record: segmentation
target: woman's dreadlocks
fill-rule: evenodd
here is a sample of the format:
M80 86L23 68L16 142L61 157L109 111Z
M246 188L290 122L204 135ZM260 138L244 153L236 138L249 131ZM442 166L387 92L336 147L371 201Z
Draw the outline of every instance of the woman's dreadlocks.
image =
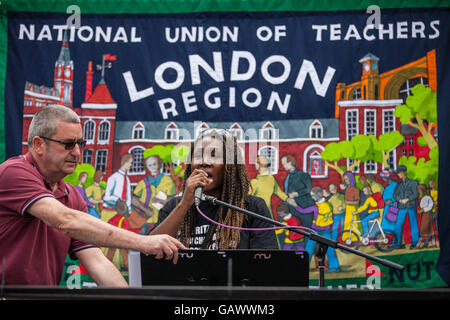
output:
M204 134L199 137L194 144L204 137L208 136L222 140L224 153L224 177L220 199L237 207L246 208L247 206L246 202L248 197L250 186L250 182L242 156L235 137L228 134L220 134L222 130L218 131L211 129L213 133ZM233 229L220 227L214 224L210 226L208 233L203 241L202 248L209 248L212 243L212 238L217 228L217 236L214 243L216 249L236 249L240 239L240 231ZM182 224L179 231L179 240L187 247L189 247L191 238L195 233L196 220L198 213L191 207L188 211ZM222 224L238 227L242 227L245 215L239 212L223 207L219 207L217 216L215 220ZM186 183L186 179L191 175L192 167L190 163L186 167L184 175L184 188ZM192 144L191 153L194 149Z

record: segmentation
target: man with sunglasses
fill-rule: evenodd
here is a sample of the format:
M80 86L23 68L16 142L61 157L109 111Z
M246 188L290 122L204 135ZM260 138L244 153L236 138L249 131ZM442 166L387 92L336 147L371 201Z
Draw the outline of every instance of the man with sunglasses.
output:
M161 258L172 259L176 264L178 256L178 248L185 248L179 241L167 235L145 236L115 227L89 215L84 200L73 186L64 182L64 177L74 171L81 157L81 148L85 146L80 120L73 110L63 106L56 105L44 107L36 113L29 128L28 145L30 151L24 155L9 159L0 165L0 273L5 285L58 285L61 278L66 255L79 259L90 276L100 286L128 286L120 273L108 259L104 256L99 247L105 247L135 250Z

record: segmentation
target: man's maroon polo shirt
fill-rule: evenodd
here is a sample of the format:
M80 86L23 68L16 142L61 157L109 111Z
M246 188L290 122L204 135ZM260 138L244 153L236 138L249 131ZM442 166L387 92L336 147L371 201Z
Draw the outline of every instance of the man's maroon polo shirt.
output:
M42 175L31 153L27 154L9 159L0 165L0 273L4 278L6 285L58 285L61 278L66 256L75 252L92 246L71 238L65 235L38 219L27 213L27 209L36 201L44 197L53 197L68 207L82 211L87 212L86 204L77 190L71 185L61 180L57 191L53 193Z

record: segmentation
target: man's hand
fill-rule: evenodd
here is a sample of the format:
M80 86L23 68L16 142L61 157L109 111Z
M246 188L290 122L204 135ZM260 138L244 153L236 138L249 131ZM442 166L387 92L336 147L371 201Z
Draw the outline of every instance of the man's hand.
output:
M92 216L87 213L68 208L54 198L48 197L44 197L34 202L29 208L27 212L64 234L70 237L84 242L103 247L136 250L146 254L150 254L154 255L159 259L164 257L176 263L178 259L178 249L186 249L178 240L166 234L154 235L147 236L134 233L125 229L118 228L99 219Z
M144 243L143 241L141 252L148 255L155 255L155 259L160 259L164 258L168 260L173 260L173 263L176 264L178 260L178 249L187 249L183 244L176 239L166 234L160 234L158 235L154 235L144 236Z

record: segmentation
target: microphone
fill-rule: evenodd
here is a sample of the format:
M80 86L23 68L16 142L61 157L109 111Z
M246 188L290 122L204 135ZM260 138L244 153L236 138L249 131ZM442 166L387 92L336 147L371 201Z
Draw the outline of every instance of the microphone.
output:
M203 187L200 186L196 188L194 193L195 201L195 206L199 206L200 202L202 201L204 196L203 195Z

